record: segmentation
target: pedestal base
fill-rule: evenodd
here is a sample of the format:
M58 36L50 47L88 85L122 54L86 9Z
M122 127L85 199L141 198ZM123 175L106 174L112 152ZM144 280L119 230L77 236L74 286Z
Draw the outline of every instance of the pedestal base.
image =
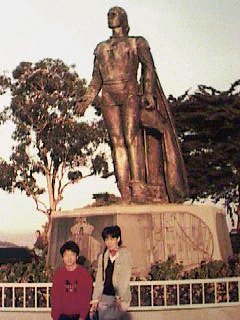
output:
M220 209L211 206L195 205L172 204L118 205L82 208L69 211L63 211L54 213L52 217L48 263L54 267L58 266L61 262L61 257L59 251L62 244L67 240L72 239L78 243L82 254L96 267L97 257L104 247L101 237L102 230L105 226L118 224L121 228L122 234L123 245L127 247L131 253L133 258L133 276L146 276L154 262L166 260L170 256L174 256L177 262L182 262L185 268L188 269L195 267L203 260L207 261L212 260L227 260L228 256L232 254L232 250L224 212Z

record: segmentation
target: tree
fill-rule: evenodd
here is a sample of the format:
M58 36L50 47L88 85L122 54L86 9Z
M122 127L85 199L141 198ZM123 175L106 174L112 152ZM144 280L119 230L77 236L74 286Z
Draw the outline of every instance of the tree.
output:
M240 80L238 80L226 91L221 92L211 87L203 85L199 85L197 91L190 95L188 90L181 96L177 98L170 96L169 99L174 115L180 139L188 174L190 188L190 196L193 200L210 196L213 200L218 201L224 197L227 207L231 212L230 203L239 204L240 162L239 152L240 148Z
M90 124L79 121L75 109L76 102L85 92L85 80L81 80L75 71L74 66L68 67L61 60L45 59L36 63L24 62L19 64L12 74L12 78L5 75L0 76L0 95L11 93L11 104L5 107L0 115L0 120L2 124L9 120L15 124L15 129L12 137L15 143L9 161L0 160L0 188L8 192L19 189L34 200L38 211L42 212L50 217L52 211L58 210L64 191L70 184L78 182L83 176L80 170L82 166L88 166L91 174L104 172L108 170L104 154L98 151L98 146L106 140L106 134L100 120ZM48 195L48 200L43 200L44 193Z

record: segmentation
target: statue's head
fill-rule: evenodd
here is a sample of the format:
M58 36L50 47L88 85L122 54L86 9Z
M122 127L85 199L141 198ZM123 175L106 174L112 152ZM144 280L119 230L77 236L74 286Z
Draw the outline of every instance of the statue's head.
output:
M108 24L109 28L113 28L122 27L123 31L123 33L127 35L130 29L128 24L128 20L126 11L123 8L116 6L110 9L108 13Z

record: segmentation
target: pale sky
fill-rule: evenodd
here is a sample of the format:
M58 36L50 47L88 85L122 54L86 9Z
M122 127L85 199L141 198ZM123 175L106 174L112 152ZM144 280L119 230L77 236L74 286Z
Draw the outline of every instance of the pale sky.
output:
M66 64L76 64L76 69L81 77L89 82L91 78L93 59L93 52L97 43L108 38L111 33L107 26L107 13L110 7L117 5L127 10L130 28L130 35L140 35L146 38L149 42L159 77L166 95L172 94L176 96L183 94L189 88L196 89L198 84L210 85L220 90L227 90L233 82L240 78L240 18L240 0L133 0L129 1L93 0L0 0L0 26L1 34L0 65L0 72L10 72L22 61L36 62L46 57L62 59ZM36 212L33 201L18 193L9 195L0 190L0 232L30 232L40 228L45 220L43 215ZM107 191L115 193L117 189L112 180L91 179L87 182L83 182L69 190L63 202L62 209L69 209L79 207L91 201L92 193ZM10 151L11 145L11 125L0 127L2 143L0 147L0 156L6 158ZM0 99L0 108L5 104L5 99Z

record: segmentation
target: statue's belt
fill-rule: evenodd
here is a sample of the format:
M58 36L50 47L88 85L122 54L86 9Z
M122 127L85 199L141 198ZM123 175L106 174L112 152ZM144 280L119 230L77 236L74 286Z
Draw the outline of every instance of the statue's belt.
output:
M107 85L118 84L129 82L133 82L135 80L129 79L120 79L116 80L105 80L103 81L103 85ZM137 83L136 80L135 82Z

